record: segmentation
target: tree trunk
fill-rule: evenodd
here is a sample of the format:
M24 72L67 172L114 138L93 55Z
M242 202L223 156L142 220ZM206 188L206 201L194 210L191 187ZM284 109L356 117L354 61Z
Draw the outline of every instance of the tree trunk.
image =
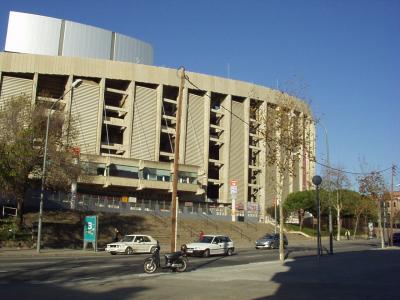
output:
M300 221L299 223L300 227L300 231L304 230L303 229L304 217L304 213L299 212L299 221Z
M384 240L384 236L382 224L382 216L381 201L378 201L378 224L380 236L381 242L381 248L383 249L385 246Z
M358 226L358 225L360 217L360 214L356 214L355 228L354 229L353 238L354 240L357 232Z
M341 237L341 217L340 219L341 210L339 206L336 208L337 212L337 241L340 241Z
M22 228L23 222L23 213L24 201L24 197L19 195L17 197L17 227L18 231Z
M280 238L279 245L279 257L281 262L283 263L285 258L283 240L284 217L283 214L283 200L282 196L283 188L284 177L280 174L279 179L277 195L279 200L280 200L279 205L279 234Z
M281 198L281 202L279 206L280 220L279 232L280 236L279 249L279 254L280 260L283 264L285 256L284 253L283 236L283 231L284 221L282 200Z
M341 206L339 198L339 193L340 192L336 191L336 202L337 220L337 241L340 241L341 235L341 217L340 219L341 213Z

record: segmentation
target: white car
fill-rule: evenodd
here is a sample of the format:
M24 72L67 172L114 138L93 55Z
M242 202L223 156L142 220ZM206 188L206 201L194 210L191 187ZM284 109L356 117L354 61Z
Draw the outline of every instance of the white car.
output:
M156 249L158 245L158 241L148 235L134 234L129 234L131 235L126 235L118 242L111 243L106 245L105 251L113 255L117 254L117 253L130 255L136 253L153 253Z
M205 257L212 255L222 254L229 256L233 254L234 250L234 244L232 240L228 236L222 235L205 235L196 242L190 243L186 245L187 247L186 253L189 255L201 255Z

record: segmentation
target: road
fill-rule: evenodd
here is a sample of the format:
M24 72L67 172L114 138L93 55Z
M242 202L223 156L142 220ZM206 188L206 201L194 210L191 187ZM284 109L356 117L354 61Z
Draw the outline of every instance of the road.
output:
M67 252L63 255L59 256L46 255L29 257L0 255L0 288L2 299L24 299L28 297L38 299L112 299L149 299L147 297L171 299L212 299L213 291L217 291L224 286L230 291L228 299L252 299L244 287L239 290L239 286L247 282L246 287L253 285L252 291L254 296L265 295L263 282L270 282L277 272L285 271L287 267L281 265L278 261L278 250L239 249L235 255L229 257L219 256L204 258L193 257L189 258L189 266L187 272L180 274L174 274L165 270L153 275L144 274L142 270L142 262L147 255L139 255L127 256L123 255L113 256L102 253L79 255L80 251L74 252ZM377 241L345 241L335 244L335 255L325 255L321 257L322 262L327 261L331 258L339 259L341 254L362 252L377 249ZM302 243L288 247L288 257L287 264L304 260L310 261L312 265L316 264L314 243ZM190 294L191 289L194 294Z
M122 255L113 256L104 252L100 252L92 256L79 255L79 251L68 252L63 256L43 256L26 257L24 256L15 256L11 258L4 255L0 257L1 268L0 273L0 279L8 278L15 275L20 279L28 280L32 278L39 280L50 278L55 279L67 275L73 277L77 276L82 280L87 277L94 278L103 278L109 274L130 275L143 273L143 260L150 254ZM200 269L231 266L270 261L275 261L279 259L279 254L278 249L271 249L260 250L248 248L250 249L240 249L235 252L233 256L212 256L208 258L198 257L189 257L188 271L194 271ZM372 249L377 247L376 241L369 241L362 240L349 242L345 241L339 244L335 245L335 252L341 252ZM315 255L316 251L313 241L290 246L286 251L288 258ZM163 253L161 253L161 262L163 263Z

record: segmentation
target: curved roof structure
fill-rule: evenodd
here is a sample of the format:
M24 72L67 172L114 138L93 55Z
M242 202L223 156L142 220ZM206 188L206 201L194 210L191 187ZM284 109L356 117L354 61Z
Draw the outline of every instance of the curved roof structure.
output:
M74 22L43 16L11 11L9 17L8 27L5 47L5 51L32 54L104 59L127 62L151 65L153 64L153 47L149 44L134 38L117 33L95 27Z

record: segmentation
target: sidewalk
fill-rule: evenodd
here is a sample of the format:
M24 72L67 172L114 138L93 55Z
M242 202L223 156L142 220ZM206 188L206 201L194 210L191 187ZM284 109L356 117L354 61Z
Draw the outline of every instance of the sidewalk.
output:
M398 272L400 265L400 258L398 249L387 249L356 252L339 253L331 256L321 256L319 263L315 256L311 256L286 260L283 266L279 261L211 269L197 270L179 278L183 290L185 285L190 285L190 292L195 296L190 299L212 299L219 294L219 298L225 297L229 299L297 299L339 299L343 300L352 299L398 299ZM165 278L158 284L174 284L173 279ZM185 292L181 292L175 299L184 299ZM154 290L151 296L157 296ZM206 292L202 287L207 286ZM196 285L190 284L196 281Z

